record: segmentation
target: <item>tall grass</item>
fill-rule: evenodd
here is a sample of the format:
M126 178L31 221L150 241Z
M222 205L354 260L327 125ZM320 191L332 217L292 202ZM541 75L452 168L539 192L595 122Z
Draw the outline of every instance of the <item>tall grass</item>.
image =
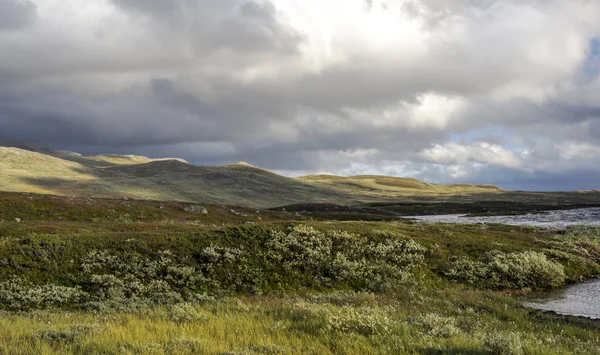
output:
M68 312L32 312L24 314L1 314L0 319L0 349L9 354L189 354L194 353L217 354L380 354L462 353L519 354L523 352L533 354L595 354L598 346L598 326L591 322L584 326L561 324L550 318L528 316L528 311L514 307L509 296L482 292L464 294L457 290L437 291L418 288L411 288L421 299L414 299L406 294L373 295L356 293L343 295L344 305L338 304L335 296L328 302L323 301L322 295L302 297L256 297L205 302L201 305L192 305L152 308L143 312L112 313ZM465 308L465 302L469 302L469 308Z

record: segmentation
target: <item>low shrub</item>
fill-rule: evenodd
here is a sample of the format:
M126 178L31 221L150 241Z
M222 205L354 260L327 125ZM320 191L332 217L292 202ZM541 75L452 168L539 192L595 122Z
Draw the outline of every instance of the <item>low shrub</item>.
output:
M305 225L300 225L295 227L288 233L281 231L272 231L270 240L266 244L266 253L271 260L279 262L286 269L295 269L301 272L321 270L328 262L331 256L333 240L323 233Z
M381 308L345 306L330 306L305 302L298 302L286 311L290 320L297 324L305 324L301 327L313 332L325 330L344 333L353 332L365 336L382 335L387 334L391 331L392 321L387 314L386 310Z
M278 231L272 232L271 238L266 244L266 257L270 264L276 265L278 270L286 270L303 278L311 278L315 284L328 287L345 284L356 290L383 292L387 291L409 280L413 270L423 264L426 249L412 240L401 240L392 235L378 236L377 241L340 231L321 232L305 225L295 226L289 233Z
M494 354L501 355L520 355L524 353L523 348L523 343L521 338L518 333L512 332L497 332L499 333L486 334L484 341L484 348L488 351Z
M422 328L425 333L431 336L436 337L444 337L446 338L457 335L461 333L461 329L457 326L455 318L449 317L445 317L435 314L431 313L420 317L409 319L409 324L418 326Z
M208 322L208 317L202 314L198 311L196 307L189 303L180 303L182 304L177 304L171 307L169 311L169 318L174 322L178 323L199 322Z
M35 285L16 277L0 283L0 308L15 311L25 311L33 309L45 309L58 307L69 304L77 304L86 294L78 287L70 287L58 286L50 284L44 285Z
M298 225L285 230L261 230L255 235L247 235L245 230L226 230L232 234L219 239L223 245L218 245L214 239L187 255L184 263L169 251L141 254L120 250L93 250L82 256L78 267L71 261L73 272L69 278L82 287L72 288L48 285L37 287L17 281L8 281L0 292L0 298L8 309L42 308L51 306L72 305L79 301L87 308L102 311L139 311L153 305L172 305L188 302L203 302L213 294L224 296L237 293L256 294L303 289L384 292L402 285L411 279L414 270L422 266L426 249L412 240L404 240L394 234L383 234L360 236L341 231L320 231L305 225Z
M206 289L207 279L193 267L176 263L170 252L166 251L159 253L158 257L153 259L128 255L124 257L118 257L105 251L92 251L82 260L82 268L87 279L87 284L90 289L89 305L99 308L119 308L119 305L127 305L131 308L140 308L136 305L147 304L167 305L179 303L189 299L194 299L194 294Z
M464 257L454 259L444 272L448 277L474 285L495 289L522 289L526 288L537 289L555 288L564 285L566 278L564 268L560 263L550 260L542 253L531 251L516 253L505 253L498 251L488 252L481 260L474 260Z
M31 338L42 340L51 343L73 343L77 337L81 335L80 333L75 331L69 330L61 330L52 329L46 330L36 334Z
M353 332L365 336L381 335L390 333L391 329L391 320L383 309L379 308L373 308L363 307L357 308L350 306L345 306L333 309L327 314L326 321L326 325L328 329L344 333L349 332Z

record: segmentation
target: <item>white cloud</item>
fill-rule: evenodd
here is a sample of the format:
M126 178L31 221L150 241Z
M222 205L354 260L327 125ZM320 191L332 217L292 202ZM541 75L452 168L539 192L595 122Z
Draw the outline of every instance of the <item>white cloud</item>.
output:
M568 161L577 160L583 161L596 160L600 160L600 146L589 144L591 143L580 142L576 142L570 141L558 145L557 149L559 150L560 154L560 158Z
M512 168L520 168L524 165L522 159L513 152L506 149L499 145L485 142L476 142L468 144L469 145L453 142L442 144L437 144L423 151L420 155L424 160L438 164L454 166L460 166L477 163Z

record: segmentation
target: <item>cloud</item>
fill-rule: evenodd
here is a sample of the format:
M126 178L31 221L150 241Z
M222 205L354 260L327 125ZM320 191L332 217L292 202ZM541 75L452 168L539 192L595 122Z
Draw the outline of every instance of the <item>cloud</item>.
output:
M34 3L29 0L1 0L0 3L0 26L0 32L10 30L16 30L32 24L34 22L36 15L36 7Z
M526 0L461 1L457 0L348 0L344 1L246 0L86 0L0 0L0 119L0 133L11 138L43 142L59 148L92 153L110 152L182 157L197 164L217 164L243 160L288 174L313 173L379 173L411 176L438 182L492 182L514 186L527 186L539 175L598 170L595 147L600 146L600 85L598 48L600 3L590 1ZM561 190L559 178L543 184Z
M523 161L513 152L503 148L502 146L485 142L475 142L467 145L451 142L442 145L438 144L421 152L421 157L427 161L438 164L458 166L464 165L470 163L474 163L511 168L519 168L523 166Z

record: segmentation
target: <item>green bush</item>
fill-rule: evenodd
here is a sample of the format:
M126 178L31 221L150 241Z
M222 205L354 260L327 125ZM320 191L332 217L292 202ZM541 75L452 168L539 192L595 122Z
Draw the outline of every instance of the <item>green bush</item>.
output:
M488 351L494 354L501 355L519 355L523 354L523 344L521 338L518 333L512 332L499 332L486 335L484 342L484 348Z
M383 309L379 308L373 308L363 307L357 308L350 306L342 306L344 307L335 308L329 312L326 318L326 324L327 328L334 331L338 331L343 333L352 332L365 336L381 335L390 333L391 329L391 320Z
M345 306L338 307L304 302L297 302L289 311L289 315L292 321L298 324L302 324L311 331L317 331L327 330L335 332L346 333L350 332L359 334L364 336L383 335L390 333L392 322L385 309L380 308Z
M310 278L317 284L322 286L333 287L340 284L346 284L357 290L384 292L408 280L413 270L423 264L426 249L418 244L411 240L399 240L394 236L378 236L381 241L375 242L360 236L341 231L331 231L324 233L304 225L294 227L289 233L278 231L272 232L271 238L266 244L266 255L268 262L276 266L278 270L286 270L301 277Z
M86 284L89 288L89 294L88 305L98 309L121 308L124 304L131 308L137 308L146 304L159 304L166 305L180 303L187 299L193 299L195 293L206 290L207 279L193 267L176 263L171 253L167 251L159 253L157 257L153 259L128 255L124 257L118 257L105 251L91 251L82 261L82 269L87 279Z
M328 237L323 233L305 225L300 225L295 227L288 233L281 231L275 231L271 232L271 238L266 244L267 254L271 260L279 262L285 269L295 269L301 272L307 271L320 270L326 265L330 258L332 251L332 239Z
M394 235L383 234L362 236L340 231L323 232L305 225L298 225L287 230L259 230L257 234L248 234L247 230L226 230L232 235L220 236L218 240L200 241L201 245L182 259L169 251L141 254L120 250L92 250L80 258L80 266L71 261L72 274L68 276L69 281L78 284L79 288L62 288L58 286L33 286L14 281L8 282L0 293L0 300L4 299L5 308L12 309L40 308L73 304L78 300L86 307L102 311L114 310L137 311L153 305L171 305L187 302L198 302L212 294L224 296L233 293L258 294L266 292L296 290L303 288L318 290L343 290L382 292L398 287L411 279L413 271L424 263L425 248L411 240L403 240Z
M464 257L454 259L444 273L448 277L474 285L495 289L522 289L526 288L537 289L555 288L564 285L566 278L564 268L560 263L550 260L543 253L528 251L517 253L505 253L498 251L488 252L481 260L474 260Z
M44 309L58 307L79 302L85 294L80 287L70 287L58 286L50 284L44 285L35 285L16 277L0 283L0 308L15 311L22 311L34 309Z
M410 319L409 322L410 324L418 326L422 328L426 334L435 337L445 337L447 338L461 333L460 328L456 324L456 319L451 317L445 317L435 314L431 313L423 316Z
M192 304L188 303L181 303L175 305L171 307L169 313L169 317L172 321L177 323L196 322L208 322L208 317L200 313Z

